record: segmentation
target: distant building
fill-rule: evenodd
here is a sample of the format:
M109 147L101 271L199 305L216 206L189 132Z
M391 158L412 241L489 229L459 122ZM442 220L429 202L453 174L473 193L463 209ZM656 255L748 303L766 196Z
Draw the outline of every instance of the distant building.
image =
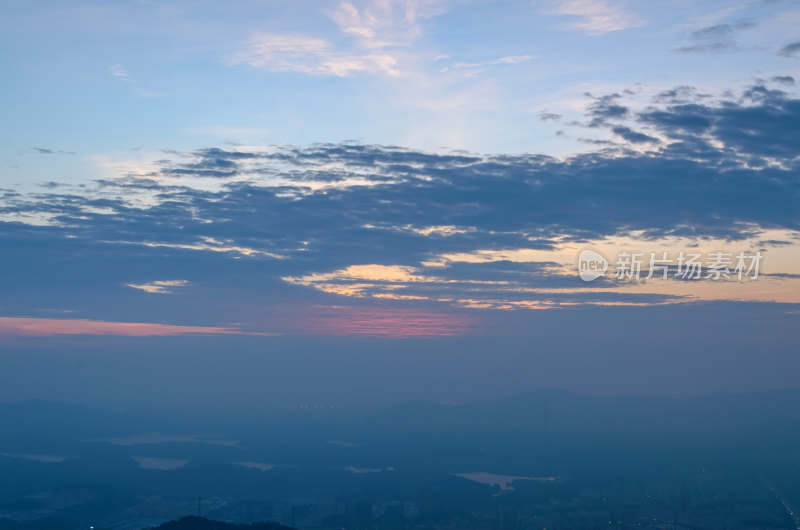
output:
M428 518L432 518L441 516L441 506L438 489L432 486L427 486L423 488L422 497L420 504L420 516Z
M372 502L366 501L358 501L350 504L348 512L348 519L353 530L368 530L373 528L374 519L373 514L373 506Z
M405 506L400 502L395 501L387 504L384 506L383 519L386 524L392 527L401 527L405 518Z
M514 508L502 508L498 511L497 524L498 530L519 530L520 524L519 511Z

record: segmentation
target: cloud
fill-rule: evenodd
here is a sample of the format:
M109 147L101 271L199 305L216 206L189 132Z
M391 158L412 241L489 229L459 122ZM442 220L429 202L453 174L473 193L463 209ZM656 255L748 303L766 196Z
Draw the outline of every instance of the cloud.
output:
M255 256L264 256L276 259L284 259L284 256L263 250L236 245L232 240L222 241L206 236L201 236L200 241L191 243L177 243L146 241L107 241L107 243L119 245L139 245L152 248L160 248L227 253L237 254L246 257Z
M719 106L694 103L673 105L661 110L647 110L639 114L637 118L640 122L655 126L663 133L682 142L671 145L673 149L686 148L696 152L705 151L708 156L729 155L728 161L738 160L741 164L770 165L770 158L783 161L790 166L796 164L796 150L790 146L800 140L800 129L795 125L800 117L800 100L793 99L783 91L771 89L763 85L754 85L742 94L743 101L737 104L729 102ZM712 148L710 141L720 142L726 149Z
M580 305L657 305L701 299L800 300L793 278L765 274L758 285L710 287L678 282L625 285L612 280L585 285L575 275L575 259L581 248L625 243L645 252L658 245L681 249L709 245L747 250L766 248L773 273L791 274L800 240L800 217L796 214L800 100L767 84L756 84L737 94L716 99L685 87L663 92L646 107L633 106L624 92L595 97L587 110L584 125L613 136L600 150L560 159L538 154L431 153L403 147L349 143L318 144L307 146L231 146L155 153L150 162L82 188L51 187L34 193L0 195L0 218L17 220L0 223L0 242L11 257L22 244L39 263L73 267L57 273L88 293L116 288L149 312L188 303L194 311L217 303L238 312L232 319L263 329L272 329L257 304L338 306L343 303L380 308L413 308L430 312L567 308ZM191 269L193 288L179 297L145 297L117 287L128 284L152 293L179 287L158 282L131 282L131 277L180 278ZM48 297L54 286L42 275L5 293L7 305L33 299L31 291ZM234 283L236 295L217 301L218 282ZM86 282L86 269L109 275L102 287ZM7 276L28 278L16 260L6 260ZM34 226L33 219L47 219L50 226ZM791 245L771 245L768 241L790 241ZM136 320L128 315L114 315L121 321Z
M551 0L544 3L544 13L552 15L565 15L578 18L580 20L562 26L566 29L582 31L590 35L599 35L638 26L643 23L639 17L617 6L601 0Z
M109 70L112 76L122 81L127 82L131 82L130 76L124 68L119 63L110 67Z
M145 87L137 80L131 77L124 67L119 63L109 67L110 74L116 79L128 84L132 92L139 97L148 98L159 98L164 97L168 94L159 91L155 91Z
M531 61L537 57L530 55L517 55L513 56L507 56L492 60L473 62L455 62L449 67L444 67L438 72L442 73L446 72L451 68L458 70L468 70L467 76L474 76L479 72L489 67L501 65L516 65Z
M288 324L289 330L305 334L336 336L374 336L394 338L424 338L467 335L475 332L482 323L481 319L474 315L448 313L417 309L364 307L354 306L343 307L339 306L331 307L316 306L299 315L292 315L292 323Z
M519 64L523 63L528 62L536 58L535 56L531 55L515 55L513 56L508 56L502 57L491 62L491 64Z
M736 41L735 36L739 31L755 27L755 23L748 20L742 20L729 24L724 24L705 27L695 31L690 34L690 39L694 44L680 48L674 51L681 53L704 53L733 52L742 50Z
M618 135L624 139L635 144L646 143L658 143L659 140L651 136L635 131L628 127L624 126L616 126L611 129L617 135Z
M559 121L564 117L560 114L544 111L543 111L539 113L539 116L542 121Z
M792 86L795 84L795 80L793 77L789 76L775 76L770 79L774 82L787 85Z
M467 63L465 62L461 62L453 63L452 68L465 69L482 68L487 66L491 66L505 64L522 64L536 58L532 55L509 55L509 56L491 60L492 61L474 62ZM443 68L442 72L447 71L447 68Z
M587 114L592 118L588 125L591 127L597 127L605 125L612 119L621 119L627 117L629 113L629 108L616 102L622 97L617 93L606 95L596 98L594 102L588 106Z
M277 72L296 72L312 75L346 77L361 73L397 76L401 74L400 61L400 50L409 48L422 32L418 21L437 15L444 10L443 2L431 0L408 0L376 1L365 2L359 7L350 2L342 2L327 14L342 32L343 39L328 39L315 36L266 33L255 33L251 35L244 49L231 57L232 64L244 64ZM502 58L509 62L526 61L527 56Z
M337 23L342 31L348 34L357 36L367 40L371 40L375 38L375 33L378 20L369 10L362 16L351 2L342 2L331 14L331 19Z
M389 47L408 46L421 35L420 21L438 15L446 10L445 3L440 0L373 0L360 3L360 7L356 7L353 3L346 1L339 4L337 8L329 12L329 16L339 27L342 32L358 39L361 46L370 49L381 49Z
M445 237L473 232L477 229L473 227L457 227L453 225L435 225L433 226L429 226L417 228L408 226L403 228L413 231L415 233L426 236L434 236Z
M446 283L445 279L421 275L416 267L393 265L367 264L365 265L352 265L340 270L327 273L314 273L299 277L284 277L283 280L291 284L315 288L324 292L353 297L373 296L381 298L410 299L426 299L426 297L418 295L407 296L396 292L407 284L416 283Z
M308 257L309 241L319 245L326 230L346 229L348 237L367 234L385 239L424 238L439 246L445 239L430 236L448 234L446 241L468 241L490 231L507 239L557 230L580 233L610 234L624 226L666 231L678 229L682 221L656 213L674 199L698 201L683 207L693 212L693 227L700 234L735 233L741 223L797 227L788 199L795 186L791 171L796 164L800 102L787 94L755 84L740 97L719 102L654 105L634 112L618 94L596 98L588 111L589 124L611 131L630 144L619 144L610 152L585 153L562 161L542 155L481 155L458 153L428 153L397 147L351 144L323 144L306 147L205 149L173 154L142 170L140 177L103 180L94 197L54 193L4 198L0 214L44 216L69 226L76 236L88 229L108 243L291 259L298 248ZM221 180L218 191L193 187L197 183L174 184L189 175L204 175L208 171ZM657 136L667 140L642 153L626 150ZM755 191L758 197L770 196L776 207L751 202ZM566 206L595 219L590 223L565 211ZM340 204L351 205L347 218L340 217ZM723 182L730 184L730 193L716 194ZM692 186L693 197L685 197L684 186ZM137 201L141 193L153 202Z
M684 85L670 89L661 91L653 97L653 101L657 103L671 103L675 104L682 103L691 103L700 101L712 97L708 94L699 93L695 87Z
M61 319L10 317L0 317L0 336L27 337L43 337L61 335L106 335L136 337L169 336L200 334L251 334L231 327L218 327L186 326L152 323L128 322L114 322L80 319Z
M141 284L136 284L130 283L125 285L148 293L159 294L169 294L173 292L172 288L179 287L183 287L189 285L189 282L185 280L168 280L164 281L157 281Z
M786 45L778 51L778 55L789 58L795 57L800 51L800 42L795 42Z
M39 154L44 154L48 155L53 154L66 154L73 155L77 153L71 151L57 150L57 151L49 148L35 147L32 149Z
M235 64L241 63L278 72L296 72L313 75L327 75L345 77L360 72L396 75L397 58L385 53L351 53L335 49L327 40L302 36L259 33L251 36L245 50L233 56L231 60Z

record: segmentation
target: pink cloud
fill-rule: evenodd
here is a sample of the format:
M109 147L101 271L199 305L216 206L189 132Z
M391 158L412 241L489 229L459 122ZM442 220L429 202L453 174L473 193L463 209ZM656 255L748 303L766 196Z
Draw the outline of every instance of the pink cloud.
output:
M62 319L15 317L0 317L0 336L35 337L41 337L57 335L105 335L139 337L160 336L172 336L194 334L251 334L268 335L268 334L245 332L236 328L222 327L186 326L152 323L113 322L82 319Z
M477 318L465 315L435 312L412 309L399 309L372 307L315 307L288 324L297 333L342 336L350 335L371 336L381 336L393 338L417 338L466 335L474 333L480 322Z

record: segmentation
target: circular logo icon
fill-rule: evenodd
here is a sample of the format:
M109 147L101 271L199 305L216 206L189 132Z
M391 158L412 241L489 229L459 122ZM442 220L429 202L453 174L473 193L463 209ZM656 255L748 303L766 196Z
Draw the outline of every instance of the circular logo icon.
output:
M578 270L580 278L584 281L592 281L604 275L608 269L608 262L602 255L592 250L587 249L581 252L578 259Z

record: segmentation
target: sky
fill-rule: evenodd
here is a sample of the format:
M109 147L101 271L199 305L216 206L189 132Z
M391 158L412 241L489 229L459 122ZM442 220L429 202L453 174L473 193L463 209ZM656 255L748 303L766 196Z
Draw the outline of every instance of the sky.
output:
M797 386L800 315L800 5L787 0L735 2L553 0L179 1L10 1L0 17L3 117L0 153L0 400L47 399L92 403L338 403L351 405L421 399L459 401L552 387L598 394L692 395L713 392L746 392Z

